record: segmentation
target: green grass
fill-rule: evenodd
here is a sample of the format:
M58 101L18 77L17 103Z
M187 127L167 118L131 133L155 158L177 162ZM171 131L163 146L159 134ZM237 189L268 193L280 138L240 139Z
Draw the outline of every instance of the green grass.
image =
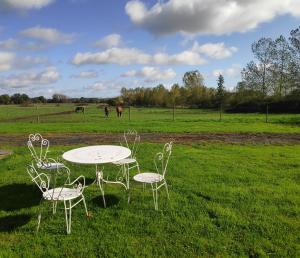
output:
M35 230L39 208L40 194L32 184L25 170L26 165L30 159L27 149L23 147L14 148L14 155L0 161L0 257L158 257L211 257L246 256L299 257L300 195L300 145L284 146L250 145L246 146L217 144L185 146L175 144L167 176L170 187L170 199L169 203L163 190L159 197L159 212L154 211L151 192L147 191L143 193L140 185L132 184L132 202L128 205L122 188L110 185L105 187L109 207L105 209L101 206L100 191L94 186L87 188L85 192L89 211L93 213L93 218L85 219L83 205L75 206L72 221L72 235L65 235L64 213L60 211L54 216L48 213L47 218L42 221L40 233L36 234ZM141 146L138 158L143 169L153 169L152 156L161 149L162 145L145 143ZM94 175L94 167L70 165L73 177L83 174L91 180ZM57 146L51 154L54 156L62 150L67 150L78 146ZM112 167L105 166L105 172L111 171Z
M67 132L121 132L129 128L134 128L140 132L173 132L177 133L186 132L247 132L249 133L254 132L259 133L263 132L276 133L300 133L300 114L273 114L269 115L269 123L265 123L265 115L261 114L223 114L223 120L219 122L219 113L215 111L195 109L176 109L175 116L175 121L173 121L172 110L159 108L131 108L131 121L129 121L128 112L126 108L123 118L117 120L115 110L111 110L109 119L104 118L103 110L96 108L96 105L89 105L86 110L85 114L79 113L51 116L41 116L38 124L36 118L30 118L25 121L21 121L1 122L1 119L14 118L18 117L60 112L73 110L74 106L71 104L66 104L58 106L49 104L47 105L40 105L37 110L36 107L0 106L0 133L4 134L7 133L12 134L37 132L54 132L58 133Z

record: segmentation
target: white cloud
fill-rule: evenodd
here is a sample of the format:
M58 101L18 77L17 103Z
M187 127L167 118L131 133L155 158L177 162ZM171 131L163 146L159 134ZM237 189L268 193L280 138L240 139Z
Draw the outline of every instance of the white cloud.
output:
M45 7L55 1L53 0L1 0L0 5L0 9L2 5L3 8L17 9L20 10L39 9Z
M101 39L96 42L95 42L94 46L106 49L114 47L117 47L122 44L121 40L121 36L118 34L110 34Z
M17 48L18 46L19 45L17 40L11 38L6 40L0 41L0 49L5 49L9 50Z
M21 57L17 56L14 61L13 64L13 68L16 69L28 69L38 65L44 65L49 63L48 59L44 57L40 57L24 56Z
M92 53L91 52L79 53L76 54L72 61L72 63L76 65L91 64L111 64L111 63L123 65L128 65L133 63L144 64L148 63L150 61L151 57L148 55L139 50L132 48L112 48L106 50L102 52Z
M37 26L35 27L29 28L24 30L20 32L21 35L27 37L42 41L51 44L68 44L72 43L75 39L75 34L66 34L52 28L48 28Z
M90 70L88 71L83 71L78 74L76 74L70 77L77 78L94 78L98 77L98 73L95 71Z
M241 70L242 69L241 65L237 64L233 64L232 66L226 69L217 69L212 72L212 74L214 77L218 77L221 73L224 77L227 77L236 78L240 76Z
M157 53L152 55L145 53L140 50L133 48L113 48L100 52L93 53L89 52L81 53L77 53L71 61L74 65L95 64L117 64L122 65L137 64L141 64L145 65L148 64L171 65L198 65L203 64L206 62L200 55L200 54L190 50L187 50L177 54L171 55L164 53Z
M6 71L14 69L28 69L38 65L43 65L48 63L48 59L43 57L22 56L17 56L15 53L11 52L0 52L0 72L2 71Z
M106 80L104 81L97 81L91 85L85 87L83 91L86 96L91 96L93 94L92 96L102 97L114 97L119 95L122 87L128 87L128 85L126 83L115 80Z
M9 52L0 52L0 72L3 71L5 71L10 70L13 66L14 61L16 57L17 56L13 53Z
M172 69L161 70L155 67L150 67L146 66L148 67L144 67L140 70L138 71L133 70L126 72L121 75L123 77L136 77L145 78L147 82L159 81L163 80L167 80L172 79L176 77L176 74L174 70Z
M5 77L0 78L0 88L27 88L31 87L32 88L41 85L47 85L55 82L59 80L60 76L60 75L56 68L54 67L49 67L44 70L39 72L31 72L12 75Z
M26 41L20 42L16 39L10 38L0 42L0 49L7 50L23 50L38 51L46 49L50 47L50 46L52 46L45 42L35 41Z
M93 84L86 87L87 90L94 91L105 91L107 88L104 84L103 82L99 81L97 82L96 82Z
M295 16L300 16L300 7L299 0L250 0L252 1L244 0L170 0L165 2L160 2L148 9L142 1L138 0L132 0L126 3L125 9L132 22L136 25L157 35L162 35L173 34L179 32L185 34L213 34L218 35L227 34L235 32L245 32L255 28L261 23L270 21L278 16L288 14Z
M198 42L194 42L194 44L192 48L193 51L198 52L214 59L222 59L230 57L234 54L233 53L237 52L239 50L235 47L226 47L224 43L223 42L219 43L208 43L201 45L200 46Z

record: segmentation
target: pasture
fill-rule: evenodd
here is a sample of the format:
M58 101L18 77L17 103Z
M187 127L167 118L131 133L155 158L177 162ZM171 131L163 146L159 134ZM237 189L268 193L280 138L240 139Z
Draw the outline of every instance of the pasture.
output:
M105 187L108 207L103 208L99 189L94 185L85 190L88 208L93 216L87 220L82 205L74 208L71 235L65 235L64 211L60 209L56 215L51 215L50 207L45 203L41 206L39 192L31 182L25 170L26 165L30 157L25 147L17 147L13 149L14 155L1 161L0 174L0 194L1 198L0 215L0 257L7 257L181 257L204 257L251 256L295 257L299 255L299 223L300 191L299 186L300 146L254 146L220 145L209 144L188 146L175 144L167 176L170 186L170 202L162 190L159 199L159 211L154 211L151 192L148 188L144 193L140 185L132 184L131 204L128 204L122 187L109 185ZM155 144L145 143L141 147L138 157L143 169L153 169L152 156L163 146ZM71 165L73 179L81 173L91 180L94 176L94 167ZM78 146L57 146L50 154L54 156L64 151ZM43 206L41 230L36 234L37 214ZM106 166L106 170L114 169Z
M127 108L122 118L118 119L114 109L111 109L109 118L105 119L103 110L92 104L88 105L84 113L73 113L74 105L69 104L55 105L47 104L36 107L0 106L0 149L13 150L12 155L0 160L0 257L199 257L298 257L300 248L299 241L300 219L300 144L273 144L241 142L237 143L185 142L184 139L175 143L166 177L169 184L170 200L169 202L163 189L159 194L159 211L154 211L151 191L147 188L144 193L140 185L131 181L131 201L128 205L125 191L119 185L105 185L105 193L108 207L104 209L101 199L101 193L95 185L87 187L84 192L92 218L87 218L84 214L84 208L81 204L73 209L72 222L72 234L66 236L64 210L59 208L56 215L52 215L50 207L47 203L40 203L41 195L26 173L26 166L32 160L25 145L28 133L39 132L55 138L75 135L71 142L66 141L59 144L52 144L49 156L57 158L65 151L85 145L80 139L80 135L101 136L109 135L108 141L115 143L120 133L129 128L133 128L144 135L151 133L154 138L143 138L137 157L142 171L154 169L153 157L163 147L162 143L154 143L157 133L163 133L166 140L173 133L189 135L193 133L210 135L212 139L216 133L258 134L267 133L273 135L281 134L291 138L300 135L300 114L270 114L266 124L264 114L224 114L221 122L217 111L192 109L176 109L174 122L172 109L154 108L131 108L130 121ZM71 168L71 179L83 174L90 183L95 177L94 167L65 163ZM106 164L104 169L111 178L117 172L116 167ZM42 210L42 221L40 231L36 234L37 216ZM18 144L7 141L3 144L2 139L15 136L21 139ZM91 137L89 143L98 144Z
M11 134L38 132L55 132L59 133L66 132L121 132L129 128L134 128L140 132L172 132L177 133L214 132L258 133L300 133L300 114L269 114L267 124L265 114L230 114L226 113L222 115L222 121L219 120L219 111L195 109L175 109L175 121L173 121L173 110L166 108L131 108L130 117L129 121L129 110L126 108L122 118L117 118L114 108L112 106L108 120L105 118L103 109L91 104L87 106L85 113L74 113L74 104L62 104L58 106L49 104L36 107L4 106L0 106L0 134L13 133Z

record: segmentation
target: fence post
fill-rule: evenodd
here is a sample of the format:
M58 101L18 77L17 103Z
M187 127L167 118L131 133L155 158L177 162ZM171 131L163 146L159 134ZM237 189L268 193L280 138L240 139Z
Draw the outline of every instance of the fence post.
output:
M268 116L269 110L269 106L267 103L266 108L266 123L268 123Z
M129 121L131 121L131 108L129 104Z
M40 120L39 115L38 108L38 104L36 106L37 118L37 122L38 124Z
M221 101L220 106L219 117L219 121L222 121L222 103Z
M175 103L173 106L173 121L175 121Z

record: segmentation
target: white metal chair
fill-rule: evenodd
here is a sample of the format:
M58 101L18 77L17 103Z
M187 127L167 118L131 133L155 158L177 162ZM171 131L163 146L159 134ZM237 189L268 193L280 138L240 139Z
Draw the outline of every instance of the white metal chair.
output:
M66 167L60 167L57 172L55 179L55 184L60 185L50 188L50 180L49 176L44 173L39 173L33 164L32 164L27 167L27 171L30 176L32 180L38 187L42 193L42 200L52 202L53 210L53 214L57 213L56 212L58 202L63 202L64 204L67 234L71 234L71 226L72 208L74 207L82 201L84 205L86 214L88 217L88 213L84 195L83 196L83 192L85 188L85 176L79 176L78 178L71 182L69 176L71 171ZM41 219L41 214L39 214L38 219L38 225L37 230L39 230L40 223ZM61 176L63 179L62 183L58 183L60 178ZM75 203L71 202L75 201Z
M163 150L155 155L154 162L156 170L156 172L148 172L140 173L134 176L133 178L135 181L143 183L143 189L145 186L145 184L150 184L151 186L152 191L155 210L158 210L158 190L163 186L165 186L168 198L169 199L168 185L167 184L165 177L169 160L170 156L172 152L172 147L173 143L172 141L170 142L165 144Z
M50 146L49 140L43 138L41 134L37 133L35 134L30 134L27 143L27 145L31 154L31 155L35 162L37 167L40 169L44 169L52 171L61 167L64 167L64 164L57 162L53 159L52 158L48 158L47 155L49 151L49 144Z
M129 187L129 176L130 170L136 168L139 174L140 172L139 163L138 163L136 158L136 154L138 150L140 141L140 137L137 132L133 129L132 130L128 130L124 132L121 138L120 144L125 147L129 148L131 150L131 154L130 157L121 160L113 163L114 164L121 167L120 171L122 175L123 178L125 178L127 189L128 191Z

